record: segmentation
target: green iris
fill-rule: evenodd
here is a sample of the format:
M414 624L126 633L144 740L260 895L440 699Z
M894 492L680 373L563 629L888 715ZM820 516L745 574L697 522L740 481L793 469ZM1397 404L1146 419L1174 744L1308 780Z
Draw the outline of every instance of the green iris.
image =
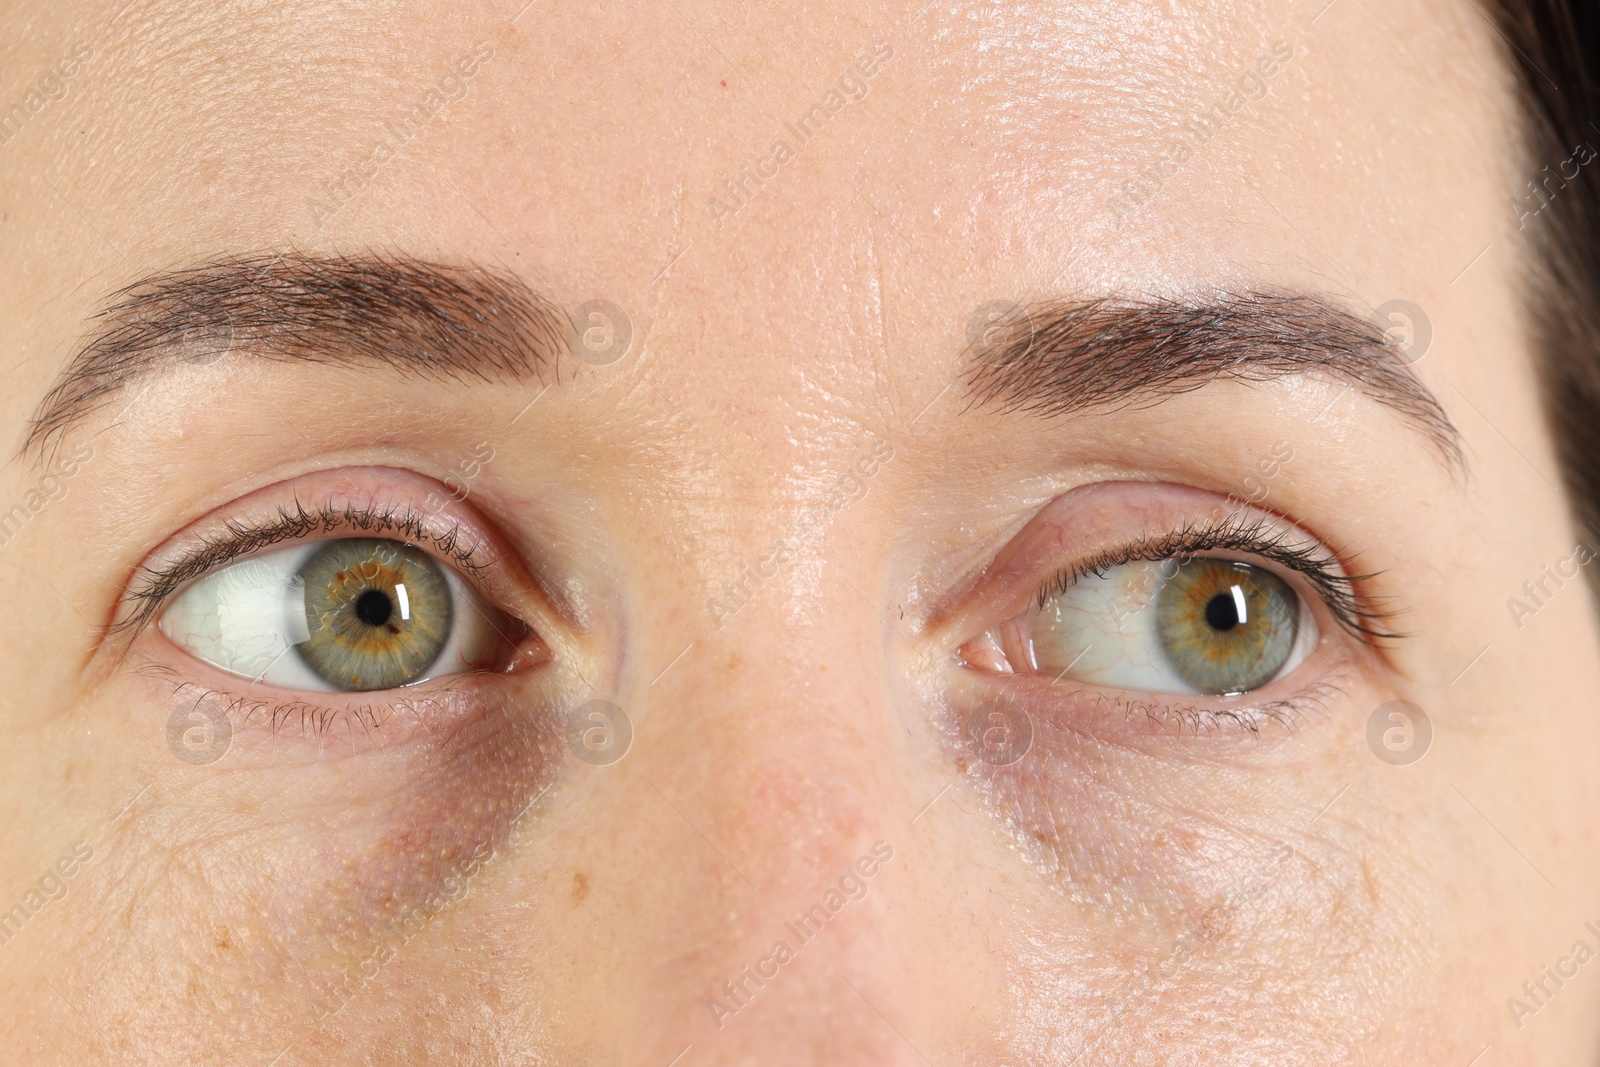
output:
M1290 656L1295 644L1298 598L1286 583L1264 569L1225 559L1195 558L1178 564L1172 577L1164 583L1157 601L1157 625L1162 648L1171 666L1184 680L1202 692L1217 694L1238 693L1254 689L1272 680Z
M450 636L454 606L449 584L438 564L420 549L391 540L362 538L329 541L309 557L296 574L304 587L304 614L310 637L294 647L304 662L324 680L341 689L376 691L416 681L438 658Z

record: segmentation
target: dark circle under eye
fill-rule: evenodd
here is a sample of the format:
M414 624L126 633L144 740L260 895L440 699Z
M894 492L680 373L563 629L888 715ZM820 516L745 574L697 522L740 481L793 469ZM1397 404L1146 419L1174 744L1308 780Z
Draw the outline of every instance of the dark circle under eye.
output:
M1177 674L1200 691L1215 694L1242 693L1273 680L1294 649L1300 601L1286 583L1265 569L1229 560L1198 558L1178 563L1157 596L1157 625L1163 652Z
M312 553L296 574L304 588L304 614L309 637L294 648L307 665L329 684L347 690L374 690L395 687L417 680L434 664L450 638L454 612L450 586L438 564L426 552L400 542L382 539L354 538L330 541Z

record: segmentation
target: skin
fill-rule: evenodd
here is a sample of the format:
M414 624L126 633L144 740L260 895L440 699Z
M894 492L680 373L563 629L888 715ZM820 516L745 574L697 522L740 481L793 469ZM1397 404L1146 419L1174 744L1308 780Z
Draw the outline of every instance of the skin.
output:
M736 11L698 3L573 9L512 5L223 9L57 3L10 10L0 58L7 103L79 40L93 51L69 86L0 151L0 407L12 458L0 472L0 504L26 499L48 460L23 446L30 419L109 293L155 270L286 245L320 256L384 251L508 270L566 309L602 297L626 310L634 345L609 367L562 357L559 385L423 381L390 373L223 358L154 378L62 439L93 454L0 553L1 908L21 900L81 841L93 855L0 951L0 1046L23 1063L1456 1063L1579 1064L1600 1055L1600 964L1589 965L1518 1021L1505 1003L1600 924L1598 642L1587 592L1574 580L1518 621L1506 602L1574 547L1515 295L1523 255L1508 193L1524 183L1509 76L1481 15L1459 4L861 6ZM166 724L193 689L227 681L148 629L124 645L102 634L150 553L258 492L313 476L377 479L422 496L489 444L466 503L508 562L493 599L537 630L549 653L540 667L466 689L435 718L375 727L344 715L320 730L239 714L227 755L204 766L175 759ZM1107 526L1128 527L1176 489L1235 494L1280 441L1292 446L1262 505L1356 559L1409 636L1377 648L1328 625L1302 682L1336 666L1339 682L1258 731L1162 729L1087 701L1083 684L982 674L955 653L1006 621L1048 573L996 585L994 562L1047 507L1089 483L1121 483ZM967 403L966 317L985 300L1196 295L1261 287L1321 295L1363 317L1393 298L1425 308L1434 339L1415 369L1459 429L1466 469L1454 469L1391 411L1324 378L1215 384L1156 405L1047 420ZM1295 50L1267 88L1119 227L1112 202L1167 128L1212 100L1281 38ZM460 100L326 218L308 204L393 114L481 40L494 48ZM877 40L893 49L868 88L719 228L705 203ZM738 611L718 620L707 606L877 443L893 454ZM735 1014L711 1005L878 842L893 858ZM983 695L1029 708L1035 748L1009 768L975 759L957 724ZM590 698L622 706L636 735L619 763L589 767L566 750L562 716ZM1368 718L1394 698L1425 709L1434 739L1420 762L1393 767L1368 748ZM406 907L451 898L325 1018L312 1007Z

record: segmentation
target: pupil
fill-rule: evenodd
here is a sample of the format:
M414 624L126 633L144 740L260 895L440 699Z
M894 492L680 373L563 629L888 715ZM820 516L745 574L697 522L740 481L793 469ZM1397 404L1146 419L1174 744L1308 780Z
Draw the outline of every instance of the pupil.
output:
M1214 630L1227 631L1235 627L1239 622L1235 603L1231 593L1221 593L1213 597L1206 605L1205 616L1207 622Z
M360 620L375 627L384 625L389 619L393 610L389 596L380 590L369 590L360 594L355 602L355 613Z

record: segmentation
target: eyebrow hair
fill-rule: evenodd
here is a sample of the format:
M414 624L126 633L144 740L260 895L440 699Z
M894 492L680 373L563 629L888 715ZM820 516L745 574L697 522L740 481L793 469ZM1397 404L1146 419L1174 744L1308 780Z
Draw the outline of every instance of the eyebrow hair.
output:
M1053 301L1009 308L990 327L997 340L976 342L966 378L972 402L1048 418L1090 411L1145 407L1221 380L1264 382L1301 374L1317 374L1342 382L1396 412L1423 434L1453 470L1465 469L1459 433L1438 402L1379 327L1322 298L1290 293L1259 291L1195 302L1106 298L1085 302Z
M146 277L112 294L95 319L95 327L37 408L23 450L51 441L131 384L176 365L232 354L271 361L382 367L441 380L542 380L546 366L554 366L566 338L564 313L512 275L480 267L445 264L396 255L318 256L294 252L223 258Z

